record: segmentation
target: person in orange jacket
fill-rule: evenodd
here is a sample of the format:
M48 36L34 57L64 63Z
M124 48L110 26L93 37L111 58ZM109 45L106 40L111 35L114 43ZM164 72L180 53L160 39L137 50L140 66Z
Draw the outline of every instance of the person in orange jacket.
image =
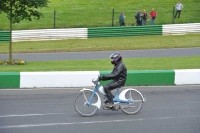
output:
M155 10L154 9L153 7L152 10L150 13L150 25L155 25L155 21L157 14Z

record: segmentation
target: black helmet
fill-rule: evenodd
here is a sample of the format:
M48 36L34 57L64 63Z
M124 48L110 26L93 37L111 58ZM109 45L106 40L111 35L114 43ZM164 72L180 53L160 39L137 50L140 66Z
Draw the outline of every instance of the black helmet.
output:
M116 64L122 60L122 56L118 53L112 53L110 56L111 60L112 59L111 63L114 64Z

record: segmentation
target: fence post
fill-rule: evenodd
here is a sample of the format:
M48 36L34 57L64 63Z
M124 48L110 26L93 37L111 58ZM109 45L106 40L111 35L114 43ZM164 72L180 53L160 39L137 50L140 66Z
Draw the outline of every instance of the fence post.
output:
M172 19L172 24L174 24L174 18L175 10L175 6L173 6L173 10Z
M114 25L114 8L112 11L112 28Z
M56 28L56 11L54 9L54 28Z

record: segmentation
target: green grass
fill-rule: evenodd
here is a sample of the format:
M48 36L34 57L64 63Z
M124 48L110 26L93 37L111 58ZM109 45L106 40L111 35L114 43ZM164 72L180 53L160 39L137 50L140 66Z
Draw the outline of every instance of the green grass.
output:
M78 60L54 61L34 62L29 62L28 61L26 65L13 66L0 66L1 67L0 71L3 72L18 72L45 71L94 71L105 70L109 71L112 70L113 66L111 64L109 59L101 59L99 60ZM160 58L127 58L123 59L125 64L126 64L128 70L162 70L183 69L191 69L200 68L199 59L200 61L200 56L192 56L190 57L180 57Z
M113 50L126 50L147 49L153 49L174 48L181 48L196 47L200 47L200 34L188 34L188 35L166 36L141 36L127 37L109 38L105 38L83 39L71 39L67 40L49 41L45 41L23 42L17 42L13 43L13 53L23 53L54 52L67 52L71 51L75 52L86 51L101 51L108 50L106 51ZM9 43L0 43L0 54L4 53L8 54L9 47Z
M106 0L51 0L47 8L39 9L45 16L39 20L34 20L30 22L25 20L22 21L18 24L14 24L13 27L14 30L21 29L34 29L53 28L54 22L54 9L56 12L56 28L65 28L74 27L72 28L81 27L105 27L112 26L112 11L114 8L114 26L119 26L118 19L120 12L124 12L126 17L125 20L126 24L134 25L135 23L134 15L137 13L138 9L146 10L149 13L153 7L157 12L156 23L160 25L163 24L172 24L172 10L175 5L178 1L170 0L147 0L149 1L143 0L138 1L128 0L110 0L112 1ZM181 0L184 7L181 13L181 18L175 19L175 23L200 23L200 17L198 14L200 11L200 4L199 0ZM9 23L6 14L0 14L0 30L4 30L9 29ZM146 23L149 24L149 18Z

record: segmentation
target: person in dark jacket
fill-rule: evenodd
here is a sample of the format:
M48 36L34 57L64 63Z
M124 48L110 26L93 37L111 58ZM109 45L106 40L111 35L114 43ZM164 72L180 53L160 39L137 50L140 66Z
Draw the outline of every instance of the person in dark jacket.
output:
M125 16L123 12L122 12L119 17L119 25L121 26L125 26L125 24L124 20Z
M142 16L142 25L146 25L146 23L148 16L146 10L144 10Z
M102 76L99 77L99 80L111 80L113 81L109 83L103 86L103 87L108 99L105 103L107 107L113 107L114 105L113 100L113 96L111 92L113 90L120 87L124 86L125 83L127 78L127 69L125 65L122 60L122 56L118 53L115 53L111 54L110 58L112 59L111 62L114 66L114 67L111 73L110 74L106 74Z
M142 14L141 10L138 10L138 12L135 16L136 21L137 25L137 26L141 26L142 24Z

